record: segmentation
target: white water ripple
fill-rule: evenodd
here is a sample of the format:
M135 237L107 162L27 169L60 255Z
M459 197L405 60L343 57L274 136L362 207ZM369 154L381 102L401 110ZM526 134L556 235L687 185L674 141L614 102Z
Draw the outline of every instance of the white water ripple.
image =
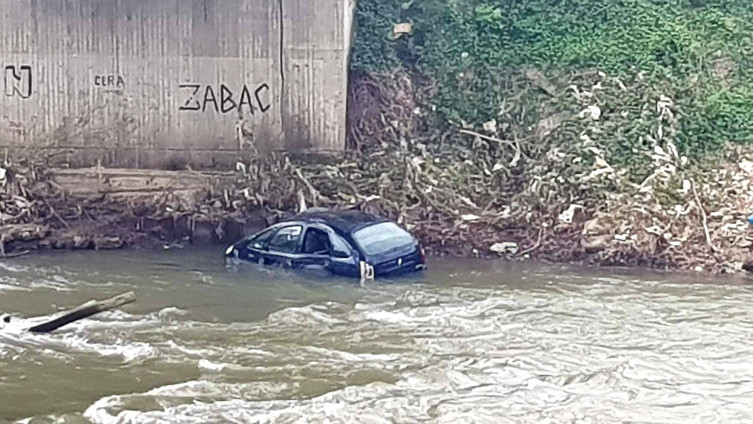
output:
M519 278L489 274L456 273L451 282L337 288L358 293L352 301L335 301L331 292L314 299L319 292L307 285L301 302L288 292L301 287L291 283L278 291L271 283L268 298L282 298L281 307L249 321L208 318L197 313L230 304L247 309L248 286L241 286L218 302L210 295L233 288L217 278L181 303L171 303L179 293L165 289L163 303L145 312L110 312L76 323L51 335L28 335L22 329L40 319L15 321L0 333L0 360L8 376L0 374L1 397L15 392L19 400L28 386L44 393L45 384L59 384L53 393L62 399L54 411L39 410L38 422L155 423L575 423L672 422L694 423L751 422L753 399L753 351L749 348L753 330L753 292L745 286L703 284L691 285L622 277L597 278L561 273L546 272ZM93 388L71 402L57 388L73 383ZM52 363L34 382L34 370ZM58 383L47 375L69 378ZM79 377L71 369L87 374Z
M105 397L88 408L84 416L95 423L217 422L440 423L475 422L555 423L670 422L700 423L749 421L753 415L745 406L753 403L753 351L743 349L753 328L753 313L735 303L709 307L664 293L641 293L629 281L558 293L508 290L446 289L424 286L425 295L415 293L387 302L362 302L349 307L333 303L286 309L257 324L235 325L235 337L248 343L228 346L223 352L207 349L199 367L215 373L212 380L195 380L134 395ZM736 315L736 325L710 318ZM144 399L154 399L160 407L143 409ZM624 295L610 297L616 286ZM245 378L260 381L236 382ZM250 353L259 348L263 354Z

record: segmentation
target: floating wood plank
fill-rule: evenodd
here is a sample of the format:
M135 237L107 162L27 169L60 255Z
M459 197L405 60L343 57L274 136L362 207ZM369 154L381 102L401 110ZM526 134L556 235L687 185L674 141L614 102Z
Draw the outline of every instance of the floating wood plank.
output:
M30 332L37 333L49 333L64 326L99 313L114 309L133 302L137 299L134 292L129 292L103 301L99 301L93 300L82 305L70 311L55 319L33 327L29 329Z

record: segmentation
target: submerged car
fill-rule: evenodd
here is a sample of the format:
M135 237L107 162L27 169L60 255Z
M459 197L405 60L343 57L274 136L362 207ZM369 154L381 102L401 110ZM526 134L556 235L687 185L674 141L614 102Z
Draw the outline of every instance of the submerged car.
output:
M424 252L419 243L412 235L390 220L358 211L340 211L317 210L302 213L245 238L228 247L225 253L225 258L235 258L265 265L275 265L293 269L310 268L322 268L336 275L366 279L395 276L420 271L426 268Z

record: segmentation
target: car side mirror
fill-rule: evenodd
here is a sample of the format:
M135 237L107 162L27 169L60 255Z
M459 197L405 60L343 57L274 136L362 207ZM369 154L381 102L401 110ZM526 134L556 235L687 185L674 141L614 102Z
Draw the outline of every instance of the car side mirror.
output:
M336 258L345 259L350 258L350 254L349 254L346 252L337 250L333 250L332 255L332 256Z

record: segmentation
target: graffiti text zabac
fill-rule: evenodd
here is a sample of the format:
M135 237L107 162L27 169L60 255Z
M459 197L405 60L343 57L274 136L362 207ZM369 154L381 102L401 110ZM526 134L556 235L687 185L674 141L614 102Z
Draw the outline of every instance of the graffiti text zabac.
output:
M221 84L217 87L195 83L184 83L179 86L183 95L179 111L198 112L212 111L225 114L235 111L241 112L246 111L253 115L257 112L266 113L271 107L269 100L270 86L266 83L259 84L252 92L245 83L240 90L235 92L225 84Z

